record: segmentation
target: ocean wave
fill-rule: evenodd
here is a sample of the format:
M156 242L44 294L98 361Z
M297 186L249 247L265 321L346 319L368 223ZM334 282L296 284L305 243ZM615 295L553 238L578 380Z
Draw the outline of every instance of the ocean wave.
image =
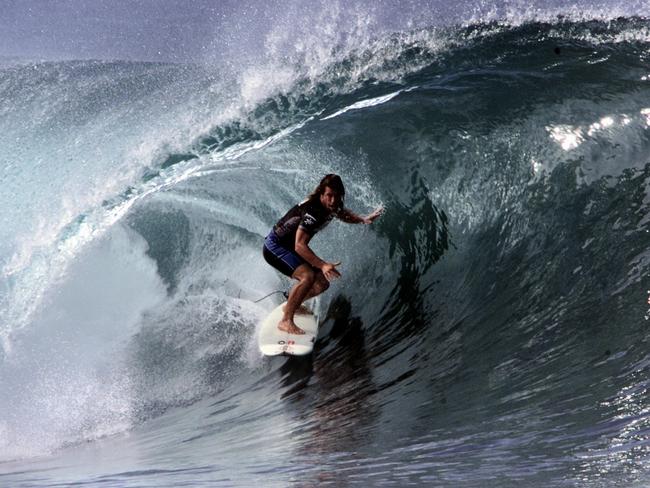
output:
M254 444L251 432L230 438L230 433L292 416L297 443L314 451L291 454L313 468L312 454L338 468L360 455L356 470L378 479L377 457L384 454L395 469L385 476L394 483L404 479L496 485L505 477L547 487L598 479L642 483L647 460L636 452L647 444L648 407L645 399L648 242L649 127L647 45L648 21L642 18L536 20L491 22L412 30L378 37L361 28L362 44L330 42L318 58L279 57L224 82L206 67L83 62L10 67L0 70L0 92L21 100L0 109L22 123L0 136L10 160L5 173L8 230L19 237L3 254L2 334L5 344L0 375L21 400L0 402L2 434L22 446L18 454L2 443L2 458L33 455L72 443L136 429L145 438L166 432L157 449L183 440L198 451L228 438L235 450ZM341 173L347 188L346 205L362 213L383 202L387 212L372 227L335 224L312 242L318 255L342 261L343 278L315 305L323 323L313 359L282 364L261 361L254 348L255 327L273 302L256 300L288 285L260 259L261 240L272 224L327 172ZM177 411L197 418L197 425L176 430L170 421ZM13 405L43 419L35 429L22 429L27 420ZM58 353L47 357L51 376L39 369L50 340ZM291 442L277 433L281 448L292 452ZM89 355L75 364L76 353L85 347ZM54 404L74 404L75 408L51 411ZM43 438L48 422L62 425Z

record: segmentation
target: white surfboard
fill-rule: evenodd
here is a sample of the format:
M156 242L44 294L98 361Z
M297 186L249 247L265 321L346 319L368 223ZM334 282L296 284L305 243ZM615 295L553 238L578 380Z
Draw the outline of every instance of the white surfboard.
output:
M262 353L267 356L284 355L306 355L312 353L318 330L318 323L316 317L312 314L302 314L296 313L294 316L294 321L298 327L305 331L305 334L290 334L280 330L277 326L282 317L283 312L283 308L286 303L285 301L270 313L263 322L259 334L259 347Z

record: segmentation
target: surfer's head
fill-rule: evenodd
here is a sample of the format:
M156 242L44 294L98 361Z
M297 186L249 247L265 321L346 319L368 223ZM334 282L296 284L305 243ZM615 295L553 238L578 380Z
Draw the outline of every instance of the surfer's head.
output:
M324 207L331 211L335 211L343 206L343 202L345 194L345 189L342 180L339 175L333 174L327 174L321 181L314 191L310 194L309 199L313 199L318 198Z

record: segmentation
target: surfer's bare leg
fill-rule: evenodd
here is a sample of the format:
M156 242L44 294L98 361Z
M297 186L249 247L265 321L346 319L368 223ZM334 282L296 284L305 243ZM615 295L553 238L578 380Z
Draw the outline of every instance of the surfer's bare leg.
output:
M303 302L321 294L329 288L330 283L320 270L315 273L315 279L313 284L306 297L304 298Z
M289 293L287 303L284 308L282 320L278 323L278 328L283 331L293 334L304 334L305 332L296 325L293 319L296 311L306 298L315 283L316 274L311 266L302 263L293 273L292 277L299 282L293 286Z
M323 274L320 270L315 271L315 279L313 284L303 301L298 307L294 313L299 315L304 314L310 314L312 313L308 308L304 306L304 302L321 294L329 288L330 284Z

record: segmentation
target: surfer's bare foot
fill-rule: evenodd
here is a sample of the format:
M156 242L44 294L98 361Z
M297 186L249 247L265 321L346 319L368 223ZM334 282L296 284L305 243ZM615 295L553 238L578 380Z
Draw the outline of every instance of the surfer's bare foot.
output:
M282 331L292 334L300 335L305 334L305 331L296 326L291 320L281 320L278 325L278 328Z
M301 315L310 315L312 314L311 310L304 305L300 305L300 306L295 312L296 314ZM286 307L286 303L282 310L284 311L285 306Z

